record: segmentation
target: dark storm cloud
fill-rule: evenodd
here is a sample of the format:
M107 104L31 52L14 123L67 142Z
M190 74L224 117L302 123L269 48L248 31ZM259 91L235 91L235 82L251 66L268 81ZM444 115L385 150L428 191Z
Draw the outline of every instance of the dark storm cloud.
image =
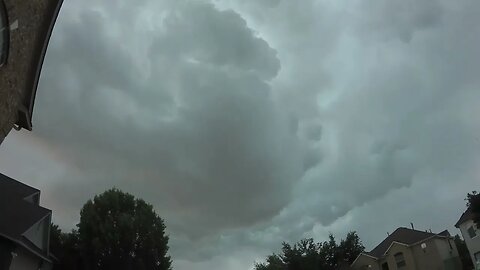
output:
M303 175L304 150L296 134L292 134L283 120L283 113L273 102L268 81L275 76L280 67L275 51L263 40L257 37L240 16L232 11L218 11L208 3L173 4L162 18L163 24L143 34L150 36L150 44L137 45L148 50L146 55L116 44L120 41L130 42L128 32L111 33L120 18L91 9L81 10L74 21L62 16L51 45L38 100L38 133L82 172L86 178L73 185L57 186L59 190L75 190L80 186L91 185L124 187L152 202L167 217L172 230L177 230L195 238L223 228L247 226L274 216L289 202L292 184ZM312 153L304 158L308 166L313 166L317 161ZM128 24L125 30L139 30ZM139 26L141 31L149 26Z
M66 3L49 48L35 110L35 134L44 143L63 169L56 173L47 194L54 194L62 214L78 209L85 200L111 186L122 188L151 202L167 221L174 257L181 269L246 268L256 259L254 254L267 254L279 247L281 242L314 236L321 242L330 232L341 235L350 230L358 230L369 246L380 240L386 232L411 222L440 231L454 223L463 206L463 193L471 190L478 176L480 123L475 116L479 115L480 55L479 1L469 0L457 2L443 1L249 1L144 1L138 2L121 1L113 6L94 1ZM413 207L400 207L406 201Z

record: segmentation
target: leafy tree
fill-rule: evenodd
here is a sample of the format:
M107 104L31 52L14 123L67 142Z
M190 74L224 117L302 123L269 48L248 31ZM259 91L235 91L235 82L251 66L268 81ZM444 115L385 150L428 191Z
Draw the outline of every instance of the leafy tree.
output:
M365 248L362 243L361 240L358 235L354 232L349 232L346 237L347 238L343 239L338 247L339 251L338 255L339 257L339 261L343 261L348 263L349 265L353 263L353 261L357 258L360 253L364 251Z
M255 269L258 270L285 270L287 269L282 259L278 255L274 254L270 255L269 255L266 260L266 263L256 263L255 265Z
M168 238L165 234L165 227L164 222L154 211L151 205L140 199L136 199L131 195L116 189L112 189L94 197L84 205L80 213L80 222L77 230L67 234L61 233L57 226L52 226L51 241L51 250L59 258L60 262L55 269L81 269L90 270L113 269L148 269L171 270L171 260L168 254Z
M464 240L459 237L459 235L456 235L454 239L455 244L457 248L462 264L464 270L470 270L474 268L472 260L471 260L469 252Z
M335 240L334 236L331 234L329 236L329 240L321 244L321 247L319 253L320 265L320 269L330 270L336 269L340 260L339 259L339 251L340 251Z
M131 195L116 189L111 189L87 202L82 209L80 214L79 233L81 248L85 257L85 261L89 269L153 269L164 270L171 269L171 258L167 255L168 249L168 238L165 234L165 227L164 222L154 211L152 206L140 199L136 199Z
M60 229L59 230L59 226L52 223L50 227L50 252L52 252L55 256L59 256L59 255L62 251L62 233Z
M84 268L83 263L81 259L79 247L78 232L74 230L69 233L64 233L59 229L58 225L52 224L50 232L50 250L53 254L58 260L53 269L56 270L68 269L73 270L82 269Z
M477 227L480 227L480 195L478 192L474 191L471 192L473 193L468 193L467 196L466 201L467 199L467 207L470 207L473 214L473 219L474 221L477 225Z
M336 270L340 265L351 264L364 248L358 235L354 232L349 232L345 239L341 240L340 244L337 244L333 235L329 235L329 240L322 243L315 243L313 239L304 239L293 245L286 243L282 243L282 253L268 256L265 263L255 263L255 270Z

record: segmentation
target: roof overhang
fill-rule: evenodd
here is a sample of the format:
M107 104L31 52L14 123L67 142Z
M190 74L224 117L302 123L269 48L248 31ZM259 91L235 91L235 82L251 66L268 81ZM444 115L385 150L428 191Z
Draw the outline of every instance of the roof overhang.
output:
M386 250L382 256L385 256L389 251L394 244L402 245L407 247L411 246L410 245L397 241L392 241L392 243L390 245Z
M63 2L63 0L55 0L50 2L50 5L47 9L45 16L48 19L44 21L40 29L40 33L38 41L34 50L34 63L31 67L30 73L28 77L30 81L27 81L27 91L22 106L19 111L19 117L16 124L20 127L32 131L32 119L34 103L37 89L44 60L52 32Z
M353 266L361 256L364 256L369 257L375 260L378 260L378 258L371 255L367 253L363 252L361 253L357 256L357 257L352 263L350 266Z
M51 257L41 253L43 252L39 249L32 243L27 239L23 237L22 238L21 240L15 239L1 233L0 232L0 237L2 237L19 246L25 249L41 259L50 263L52 263L52 259Z

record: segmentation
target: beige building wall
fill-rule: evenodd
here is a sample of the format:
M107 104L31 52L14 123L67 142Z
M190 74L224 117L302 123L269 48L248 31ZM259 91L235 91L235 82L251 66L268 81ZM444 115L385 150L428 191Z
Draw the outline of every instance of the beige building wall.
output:
M368 256L364 255L360 255L357 259L352 266L353 269L358 270L381 270L378 265L377 261L374 259ZM371 265L371 267L370 268L367 266Z
M402 253L406 265L401 270L461 270L462 266L457 249L453 240L453 239L433 237L417 244L410 246L395 242L391 246L386 255L378 260L372 258L365 255L360 256L352 267L354 270L375 269L382 270L382 265L387 262L389 270L398 270L395 254ZM424 243L425 248L422 248L422 243ZM371 268L367 267L371 264Z
M389 251L388 249L386 260L389 266L389 269L392 270L397 269L397 266L394 255L401 252L403 254L406 264L406 266L401 270L418 270L415 266L415 261L412 253L409 247L405 245L397 243L394 242L391 247Z
M444 269L443 264L443 258L436 243L436 239L430 239L412 247L412 252L414 256L415 263L418 269L423 269L442 270ZM421 245L422 243L426 245L424 249Z

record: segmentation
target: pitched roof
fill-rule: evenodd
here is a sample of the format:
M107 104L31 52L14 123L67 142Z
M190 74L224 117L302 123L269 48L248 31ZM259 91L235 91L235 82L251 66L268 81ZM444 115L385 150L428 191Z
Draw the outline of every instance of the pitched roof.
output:
M439 234L437 234L400 227L398 228L371 251L367 254L377 258L383 256L393 242L397 242L402 243L407 245L411 245L421 241L428 238L435 236L449 236L448 231L444 231Z
M0 215L2 222L0 222L0 235L1 235L13 241L20 241L24 233L34 225L52 213L51 211L42 207L35 205L24 200L13 200L7 196L2 196L3 194L0 197Z
M0 173L0 191L1 197L9 196L10 197L19 198L23 199L30 196L40 192L39 190L30 186L24 184L7 176Z
M456 221L455 227L459 228L460 225L466 221L474 219L473 218L473 212L472 212L470 207L469 206L461 216L457 222Z
M0 173L0 221L0 236L25 247L26 248L44 258L48 258L48 254L44 251L39 252L38 249L32 249L32 244L23 235L33 226L47 217L51 215L51 210L42 207L36 204L26 201L25 198L35 194L39 193L39 190L26 185L19 182Z

